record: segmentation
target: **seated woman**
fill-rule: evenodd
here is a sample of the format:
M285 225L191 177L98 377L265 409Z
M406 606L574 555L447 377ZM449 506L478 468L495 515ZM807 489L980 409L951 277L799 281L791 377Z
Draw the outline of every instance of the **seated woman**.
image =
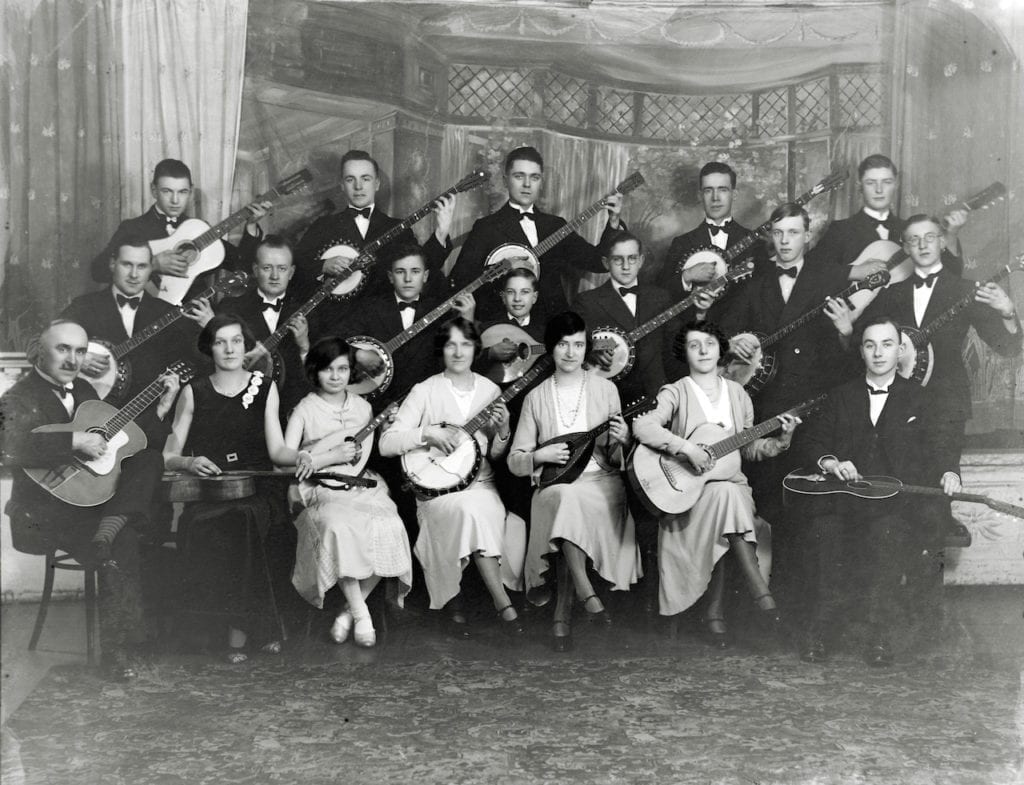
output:
M708 481L691 510L680 515L663 515L660 524L658 555L660 583L659 605L661 615L675 615L689 608L709 590L705 619L715 645L725 646L726 630L723 613L724 573L720 559L728 550L733 552L757 604L777 630L780 618L768 586L769 550L754 547L771 532L766 523L757 517L752 493L745 476L738 468L734 476L722 481ZM722 440L753 425L753 405L743 386L718 375L729 343L719 329L710 323L690 322L682 330L689 374L659 390L656 409L633 420L634 437L645 445L670 455L684 457L697 473L709 470L714 462L699 444L686 438L699 426L711 423L720 428ZM741 455L749 461L776 456L788 448L799 418L782 414L782 435L770 438L759 438L741 448ZM763 554L760 570L758 553Z
M465 635L467 620L459 599L462 571L471 559L475 563L506 632L517 636L525 632L505 589L520 590L525 540L525 523L517 516L507 514L493 482L493 473L487 457L498 458L506 451L510 434L508 409L498 400L500 392L496 384L470 370L480 346L480 338L472 322L458 316L442 324L435 337L435 353L443 358L444 370L413 387L401 405L391 426L380 437L380 453L385 456L401 455L429 446L448 454L456 447L450 430L440 424L463 425L490 406L489 422L474 434L483 456L478 474L465 489L416 502L419 531L414 551L422 566L432 609L447 608L454 629Z
M257 343L245 323L236 316L225 314L212 317L198 337L198 350L212 358L215 370L210 376L197 378L182 390L164 450L165 469L210 478L229 470L265 471L272 469L271 457L280 464L295 464L295 452L285 448L278 415L278 392L271 380L258 371L248 372L243 367L244 354ZM283 488L275 479L257 483L258 492L250 497L228 501L188 503L179 523L178 538L185 569L186 604L201 612L212 612L228 618L228 662L245 662L246 634L242 627L252 627L256 618L264 629L264 653L280 653L278 634L268 633L267 607L277 609L273 588L283 581L271 580L272 564L267 543L270 527L281 528L287 519Z
M285 446L300 450L297 457L297 475L302 480L315 471L354 474L377 481L377 487L353 487L344 491L327 483L300 482L298 491L305 508L295 521L299 536L292 582L304 599L321 609L325 592L337 583L347 603L330 630L335 643L345 642L351 630L356 645L373 647L377 638L365 600L383 577L399 577L399 605L412 584L412 566L408 537L382 477L366 467L359 473L357 467L372 449L373 433L365 444L345 440L367 425L373 417L370 404L358 395L347 391L354 353L347 342L331 335L314 343L305 360L306 374L315 391L303 398L292 412L285 434Z
M627 591L642 575L634 523L626 502L625 487L620 473L624 448L629 440L629 429L620 414L621 408L617 387L610 381L584 369L583 362L591 347L584 320L576 313L566 311L548 321L543 342L555 361L555 372L526 396L508 462L513 475L538 477L546 464L565 465L570 451L564 442L538 448L539 444L568 433L586 431L610 419L610 430L598 440L594 453L581 475L573 483L552 485L533 492L530 537L527 551L526 582L528 593L542 585L550 556L560 553L557 572L557 595L553 631L555 650L564 652L571 647L571 610L574 593L578 594L591 617L610 624L610 619L587 574L588 561L599 576L610 583L614 590Z

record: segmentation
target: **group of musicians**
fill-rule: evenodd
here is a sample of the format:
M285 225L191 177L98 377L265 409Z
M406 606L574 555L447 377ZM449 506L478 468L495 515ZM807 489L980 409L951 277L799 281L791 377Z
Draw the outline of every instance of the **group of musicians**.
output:
M75 299L42 333L29 355L34 367L0 399L3 462L15 470L10 515L15 548L35 554L61 549L99 568L103 666L112 679L132 678L134 649L148 634L141 599L141 544L169 530L162 487L183 476L208 484L253 472L258 492L241 498L188 502L176 528L188 610L218 609L217 641L227 626L227 659L242 663L252 652L279 653L283 630L272 622L297 598L319 608L334 585L343 596L329 633L333 641L373 647L377 637L366 600L384 578L386 607L401 608L418 563L430 602L448 633L465 638L482 598L462 589L465 568L473 562L503 632L522 637L524 604L554 606L549 639L556 652L571 649L574 604L591 623L612 625L605 592L634 590L665 617L697 606L709 641L726 647L726 565L736 564L753 598L758 628L795 638L804 661L821 662L843 641L851 618L868 623L859 641L869 664L888 665L900 593L909 584L925 594L935 586L935 553L952 522L948 502L928 505L904 495L872 501L848 495L787 499L782 480L794 472L840 483L879 474L956 493L971 395L960 352L970 326L1001 356L1021 352L1022 330L1012 301L999 285L965 280L957 235L969 212L896 217L897 167L885 155L869 155L857 170L864 207L851 218L833 222L812 250L807 211L797 202L779 205L756 236L732 218L737 173L717 160L699 171L702 224L672 241L658 282L641 283L645 246L622 221L622 193L603 199L604 230L596 247L572 231L534 258L532 251L567 222L538 208L546 167L538 150L524 146L509 153L503 167L508 203L475 222L446 277L455 195L444 195L433 206L434 231L425 244L375 204L382 180L375 159L355 149L342 157L340 178L348 206L313 223L296 243L260 230L272 204L253 202L239 246L229 246L214 287L173 305L146 290L156 276L188 276L191 257L181 248L152 253L151 242L173 236L188 210L194 182L185 163L165 159L153 172L151 210L121 224L91 270L103 288ZM68 502L33 471L98 465L124 441L98 430L118 418L134 421L147 445L122 460L116 490L110 498ZM907 327L926 333L933 357L927 386L899 373L909 351ZM891 259L864 251L878 240L894 242L909 260L906 279L888 284ZM116 365L118 382L98 423L81 415ZM568 292L580 272L609 274L607 282L586 292ZM390 232L389 241L367 260L357 250ZM623 348L609 338L625 335L632 362L617 369ZM188 380L172 364L181 359L200 371ZM514 245L490 276L495 248ZM250 275L247 291L229 284L238 271ZM655 456L653 478L639 460L644 449ZM666 477L670 504L653 498Z

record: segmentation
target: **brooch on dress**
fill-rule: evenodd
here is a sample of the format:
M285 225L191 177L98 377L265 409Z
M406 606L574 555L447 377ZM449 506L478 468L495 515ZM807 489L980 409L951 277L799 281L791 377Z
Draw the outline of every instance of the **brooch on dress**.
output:
M245 394L243 396L242 401L243 409L247 410L254 400L263 381L264 375L262 371L257 370L252 372L250 382Z

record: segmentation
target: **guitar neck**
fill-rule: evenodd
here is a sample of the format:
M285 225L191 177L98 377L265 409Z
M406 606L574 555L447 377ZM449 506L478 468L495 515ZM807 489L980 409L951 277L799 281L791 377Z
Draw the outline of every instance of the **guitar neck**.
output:
M578 229L604 209L605 201L618 191L612 191L595 202L553 233L540 242L533 249L534 253L539 257L546 253L570 234Z
M716 460L768 434L781 427L783 413L796 416L809 411L821 404L828 396L827 392L805 402L782 413L711 445L706 448Z
M127 340L115 346L112 351L114 358L118 360L145 342L152 338L167 327L185 316L180 306L168 312L161 318L151 323ZM208 297L213 295L212 289L202 293L199 297Z
M871 486L891 489L914 494L947 498L951 500L982 504L1003 513L1024 518L1024 508L994 499L982 494L962 492L946 494L942 488L929 486L909 485L898 483L888 483L876 481L872 481Z
M772 345L806 324L821 314L827 306L827 301L821 303L812 309L768 336L761 344L763 348ZM835 295L830 299L846 299L863 288L862 282L856 282Z
M327 278L307 301L302 304L295 312L270 335L260 343L269 352L275 351L284 338L290 333L287 323L297 316L305 317L324 301L331 293L337 284L337 280L333 278Z
M536 362L531 369L508 387L488 406L472 418L463 426L466 431L473 434L487 423L490 418L490 407L497 403L506 404L526 389L532 382L551 369L553 361L550 355L546 355Z
M698 296L705 291L712 291L720 287L726 286L732 282L734 273L729 272L700 287L696 287L692 293L678 303L629 332L626 336L634 343L645 337L696 303Z
M163 382L158 378L150 383L105 423L101 427L104 437L109 440L129 423L133 421L146 409L159 399L164 390Z
M192 244L200 251L216 241L221 239L232 230L246 222L251 215L247 207L242 207L217 224L206 231L193 240ZM281 195L276 186L265 193L255 197L253 202L275 202Z
M954 319L961 312L975 301L975 294L978 288L988 283L998 283L1010 275L1013 269L1011 265L1006 265L1000 269L998 273L983 283L975 283L975 289L963 296L921 330L921 334L925 340Z

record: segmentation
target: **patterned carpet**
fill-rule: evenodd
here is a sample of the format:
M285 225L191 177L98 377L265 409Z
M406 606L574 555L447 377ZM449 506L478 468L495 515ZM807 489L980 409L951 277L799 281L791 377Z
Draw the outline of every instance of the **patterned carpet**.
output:
M670 783L975 785L1020 782L1024 709L1020 673L933 660L873 671L854 658L839 658L825 667L804 665L789 654L730 653L723 656L696 644L658 646L623 657L621 648L600 654L587 647L558 657L532 642L518 650L433 645L428 641L414 656L336 647L347 654L333 663L310 665L308 657L257 658L241 667L217 664L206 658L178 658L145 667L137 681L125 687L105 683L86 667L55 668L4 728L4 768L9 782L103 785L385 783L518 785L522 783Z

